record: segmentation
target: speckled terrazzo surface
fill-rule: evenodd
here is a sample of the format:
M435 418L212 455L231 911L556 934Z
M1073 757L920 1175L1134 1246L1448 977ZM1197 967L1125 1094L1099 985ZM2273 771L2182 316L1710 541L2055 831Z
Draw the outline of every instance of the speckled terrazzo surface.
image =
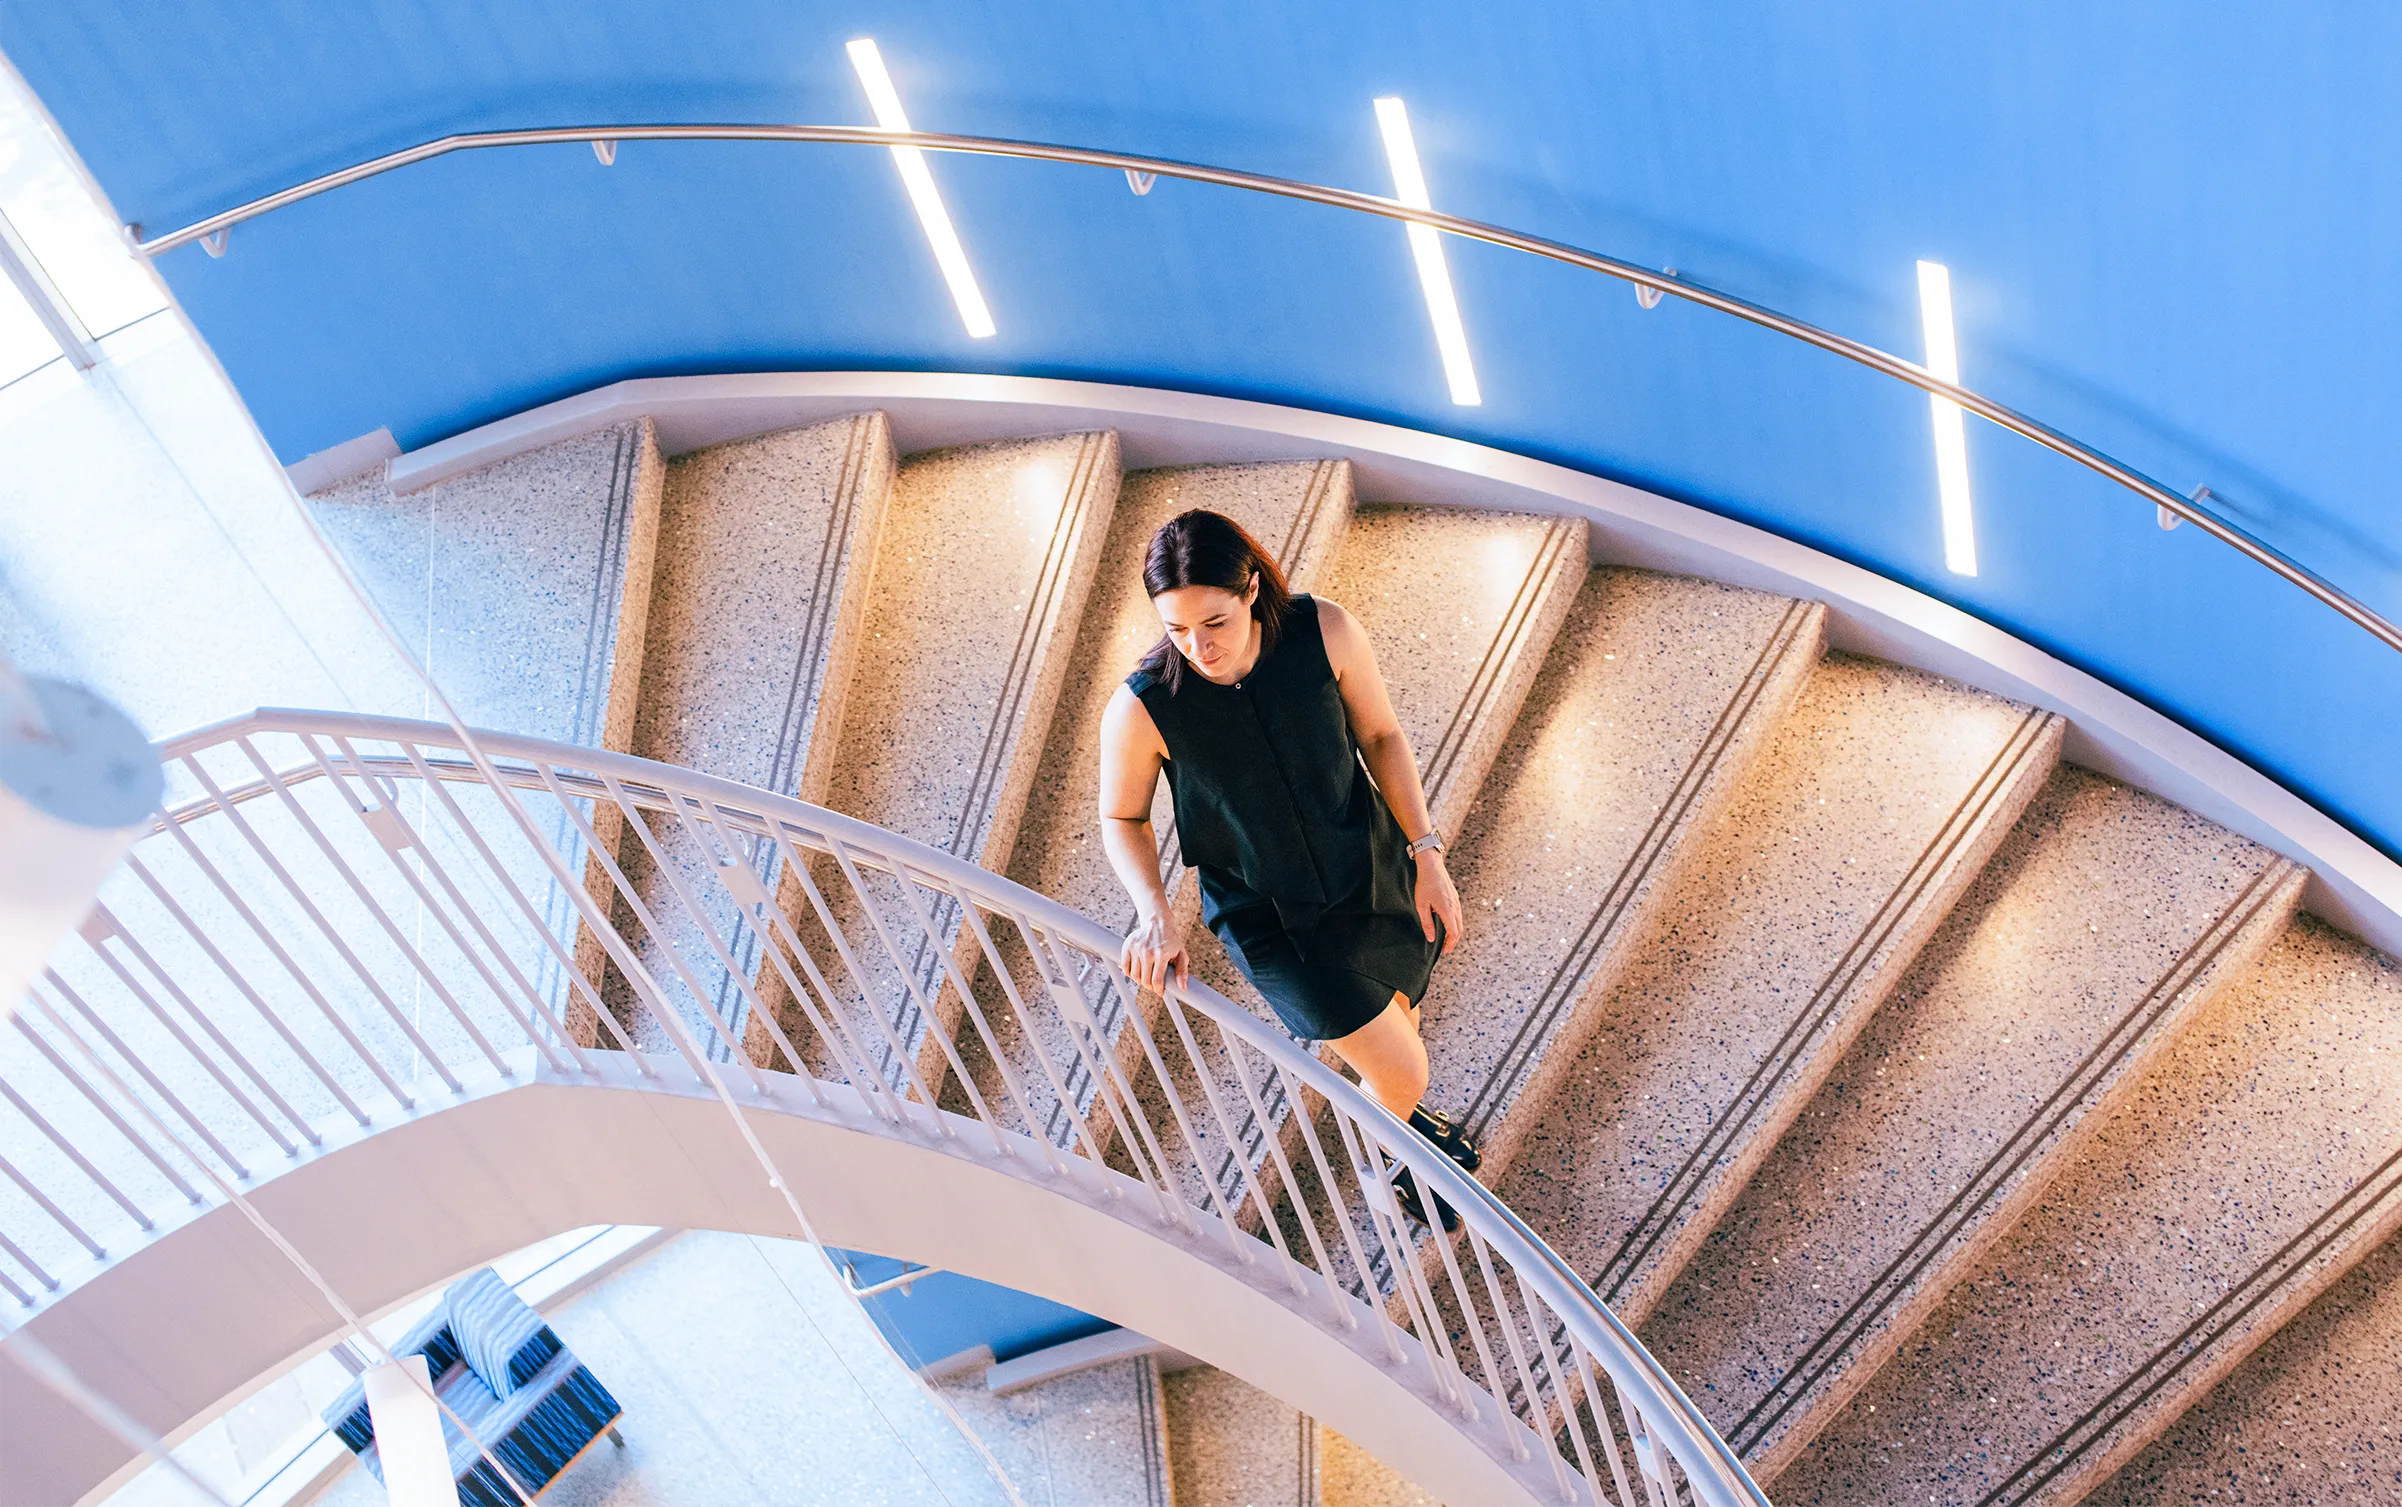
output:
M1411 742L1438 828L1454 833L1504 740L1588 569L1582 520L1449 509L1376 506L1357 510L1322 591L1357 616L1370 638L1401 723Z
M2278 935L2299 892L2299 876L2269 852L2166 803L2076 768L2061 767L2048 782L1677 1281L1643 1335L1732 1440L1773 1471L1943 1292L1982 1242L2036 1191L2087 1116L2167 1043L2199 1003Z
M1384 1465L1346 1437L1321 1425L1319 1431L1320 1507L1442 1507L1438 1500Z
M1423 1019L1432 1070L1431 1103L1470 1120L1486 1141L1486 1176L1498 1173L1508 1154L1507 1136L1493 1133L1563 1034L1574 1036L1584 998L1667 870L1686 828L1721 796L1818 657L1820 612L1780 598L1694 580L1603 568L1589 574L1458 842L1452 867L1466 906L1464 942L1436 971Z
M895 462L883 415L867 413L712 448L677 458L668 469L635 752L812 800L830 756L821 750L816 781L801 779L825 689L848 681L843 655L865 607L860 585L882 520Z
M1975 817L2005 825L2012 807L2033 793L2052 757L2026 709L1888 664L1838 657L1820 664L1723 816L1692 839L1694 855L1663 898L1653 926L1629 940L1630 963L1597 1009L1597 1024L1499 1190L1622 1314L1639 1321L1689 1248L1880 998L1895 966L1940 914L1952 871L1973 870Z
M981 1374L945 1387L945 1395L994 1456L1028 1507L1170 1507L1164 1396L1155 1358L1145 1357L1080 1371L1019 1392L997 1397L985 1389Z
M1318 1507L1317 1424L1290 1406L1224 1372L1208 1367L1194 1367L1167 1374L1165 1384L1175 1507Z
M976 446L909 457L896 476L873 575L859 656L845 700L843 734L827 800L836 809L986 862L992 839L1012 834L1066 666L1065 655L1093 573L1118 484L1115 436L1101 433Z
M1779 1506L1906 1501L1989 1504L2071 1500L2167 1423L2321 1285L2372 1247L2402 1207L2395 1162L2402 1145L2402 968L2305 917L2210 1001L2022 1220L2013 1225L1773 1488Z
M403 496L392 496L378 471L312 496L312 510L382 609L470 724L592 746L624 749L631 737L664 470L647 420L571 438Z
M2191 1408L2176 1424L2084 1500L2093 1507L2165 1507L2169 1504L2235 1504L2239 1507L2310 1507L2402 1501L2402 1238L2390 1239L2328 1290Z

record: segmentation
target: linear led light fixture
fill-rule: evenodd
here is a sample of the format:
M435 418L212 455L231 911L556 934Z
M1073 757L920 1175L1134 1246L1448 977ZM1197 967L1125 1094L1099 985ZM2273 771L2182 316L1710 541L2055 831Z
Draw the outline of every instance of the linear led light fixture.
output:
M997 329L922 151L914 146L892 146L891 151L912 204L970 337L982 339L993 336ZM847 43L847 51L871 104L879 129L906 133L912 128L873 38L860 38Z
M1471 359L1463 323L1438 232L1431 226L1408 222L1406 231L1454 404L1464 406L1481 405L1481 396ZM1407 207L1431 210L1432 205L1402 99L1384 96L1373 103L1394 177L1396 199Z
M1930 394L1931 411L1946 567L1955 574L1975 577L1977 569L1963 409L1940 394ZM1960 374L1948 269L1942 264L1920 259L1917 268L1926 351L1926 370L1938 379L1958 386Z

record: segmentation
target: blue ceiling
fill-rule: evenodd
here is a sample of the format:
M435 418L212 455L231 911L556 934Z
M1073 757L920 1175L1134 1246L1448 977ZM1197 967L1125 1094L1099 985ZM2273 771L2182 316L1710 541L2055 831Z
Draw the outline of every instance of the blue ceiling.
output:
M1405 96L1439 207L1664 266L1912 357L1919 355L1914 260L1951 265L1966 380L2184 489L2207 483L2232 516L2391 616L2402 616L2402 281L2393 270L2402 235L2402 13L2386 7L1834 4L1294 4L640 3L15 2L0 4L0 39L126 217L158 232L300 179L448 131L657 120L867 123L842 43L875 35L919 127L1119 147L1389 193L1370 100ZM1439 430L1620 478L1774 529L1951 600L2132 692L2264 768L2387 850L2402 854L2402 658L2190 529L2161 534L2144 504L2007 435L1971 422L1982 575L1943 572L1925 400L1895 383L1673 300L1646 313L1623 285L1476 245L1451 250L1486 403L1451 407L1397 226L1173 181L1138 199L1115 172L944 158L935 165L998 320L997 339L965 338L884 156L843 147L629 143L604 170L582 146L477 153L411 168L238 227L224 260L181 248L160 265L287 460L385 424L412 447L536 403L630 375L771 369L963 369L1091 378L1262 398Z

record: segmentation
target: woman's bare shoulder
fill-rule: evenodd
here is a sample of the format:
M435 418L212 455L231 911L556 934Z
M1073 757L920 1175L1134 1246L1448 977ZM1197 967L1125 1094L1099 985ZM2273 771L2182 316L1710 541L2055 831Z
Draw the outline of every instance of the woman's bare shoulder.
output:
M1155 748L1164 755L1164 744L1147 707L1130 685L1121 683L1113 693L1105 708L1101 725L1101 736L1105 746L1131 746L1138 750L1146 747Z
M1314 597L1317 609L1319 631L1330 661L1338 670L1369 652L1369 641L1364 629L1355 617L1338 603L1325 597Z

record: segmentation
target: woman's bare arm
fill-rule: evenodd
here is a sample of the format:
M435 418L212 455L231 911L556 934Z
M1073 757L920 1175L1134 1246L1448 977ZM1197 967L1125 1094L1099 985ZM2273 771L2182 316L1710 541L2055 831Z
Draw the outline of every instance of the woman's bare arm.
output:
M1122 948L1121 965L1142 987L1160 992L1171 972L1180 984L1187 976L1188 959L1184 941L1173 917L1160 872L1158 844L1150 822L1150 812L1159 776L1166 762L1166 748L1146 708L1130 689L1120 686L1105 709L1101 732L1099 817L1104 850L1117 877L1135 903L1138 917Z
M1414 841L1432 830L1431 817L1413 751L1395 713L1367 635L1354 617L1334 602L1318 598L1321 633L1364 764L1406 836ZM1418 855L1418 911L1427 938L1435 938L1434 918L1443 920L1445 953L1457 944L1462 930L1461 905L1440 850L1429 850Z

